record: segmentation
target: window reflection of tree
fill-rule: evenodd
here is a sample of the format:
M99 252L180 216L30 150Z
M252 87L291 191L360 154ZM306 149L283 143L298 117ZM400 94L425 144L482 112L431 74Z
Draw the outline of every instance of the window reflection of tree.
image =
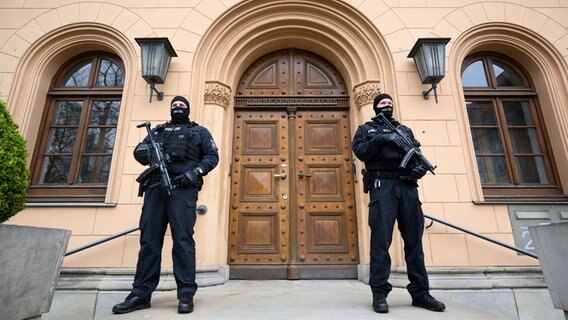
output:
M97 84L98 86L109 87L116 87L123 86L123 77L121 69L115 64L108 60L102 60L101 65L99 72Z
M62 86L69 87L83 87L87 86L89 76L91 69L91 63L87 62L85 65L76 67L73 72L64 80L64 85Z

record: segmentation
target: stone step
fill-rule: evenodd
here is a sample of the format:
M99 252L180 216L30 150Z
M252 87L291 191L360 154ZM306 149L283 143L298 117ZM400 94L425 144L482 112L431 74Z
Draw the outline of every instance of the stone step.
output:
M449 290L433 289L432 295L446 304L447 308L445 312L433 312L411 306L411 298L404 288L394 288L388 298L390 311L387 315L374 313L371 307L371 294L368 285L358 280L230 280L223 285L200 287L195 297L195 310L190 316L177 314L177 300L175 291L156 291L152 298L152 308L118 316L111 313L112 306L125 298L127 291L72 290L60 289L56 290L50 312L43 315L41 319L48 320L59 320L122 319L150 319L155 320L170 319L248 319L294 320L307 319L345 320L350 319L456 319L527 320L532 319L565 320L563 310L554 309L548 290L544 288L453 289Z

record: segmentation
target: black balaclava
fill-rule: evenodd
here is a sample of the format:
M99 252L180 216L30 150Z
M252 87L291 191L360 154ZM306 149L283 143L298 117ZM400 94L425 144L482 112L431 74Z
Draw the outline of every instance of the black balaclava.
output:
M190 105L188 100L182 96L175 96L172 100L169 106L173 105L174 102L179 101L183 102L187 107L188 108L182 108L178 107L170 109L171 121L173 123L188 123L189 121Z
M387 119L392 120L393 110L393 105L388 105L382 108L377 107L381 100L389 98L392 102L392 98L389 94L383 93L376 96L373 103L373 111L374 109L376 115L380 114L378 113L383 113L383 114Z

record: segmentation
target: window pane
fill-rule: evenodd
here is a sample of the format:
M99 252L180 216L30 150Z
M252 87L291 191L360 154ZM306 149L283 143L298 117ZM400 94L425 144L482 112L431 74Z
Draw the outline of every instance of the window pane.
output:
M503 148L500 137L498 129L489 128L485 129L481 128L473 128L471 129L473 141L476 154L503 154Z
M86 156L82 158L80 174L79 183L107 183L109 177L111 158L111 156Z
M462 87L488 87L488 83L484 67L482 60L477 60L470 64L466 68L462 74Z
M538 156L534 157L516 157L517 167L518 165L521 181L521 183L546 184L549 184L543 158L544 157Z
M113 149L114 143L115 138L116 128L89 128L87 134L87 140L85 146L85 153L98 153L111 154Z
M89 125L117 125L118 117L120 109L120 101L94 101L90 116Z
M119 66L108 60L102 58L98 74L96 86L105 87L123 87L124 82L124 78L123 73Z
M466 101L468 116L470 125L496 125L497 122L495 116L493 108L493 103L489 101Z
M477 163L482 184L510 184L508 175L507 168L504 157L477 157Z
M67 87L87 87L92 64L90 60L79 63L75 66L64 76L60 86Z
M53 125L78 125L80 121L83 103L83 101L57 101L55 108L55 114L53 120Z
M519 153L530 154L536 153L540 154L541 152L540 144L537 135L537 130L530 128L525 129L509 129L509 133L514 153L519 154Z
M51 154L72 153L75 142L77 139L77 128L51 128L50 131L48 140L47 151L46 153Z
M72 158L70 156L58 157L53 157L45 157L39 182L43 184L66 184L68 181L68 177Z
M503 106L507 123L508 125L531 126L535 125L531 110L530 105L528 101L503 101Z
M503 63L493 61L493 68L496 78L497 86L519 86L524 87L526 86L521 76L510 67Z

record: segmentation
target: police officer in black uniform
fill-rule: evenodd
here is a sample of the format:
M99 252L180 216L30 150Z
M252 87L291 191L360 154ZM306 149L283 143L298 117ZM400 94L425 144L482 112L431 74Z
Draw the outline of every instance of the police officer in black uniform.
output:
M187 99L181 96L175 96L171 102L171 121L156 127L152 132L155 141L161 145L173 187L170 196L161 186L159 172L143 182L144 202L140 222L140 248L133 287L125 301L114 306L112 311L119 314L131 312L135 310L149 308L152 293L158 284L160 274L161 254L167 225L169 222L173 243L172 251L174 276L177 285L178 313L189 313L193 311L193 297L197 290L196 273L195 243L193 237L196 218L196 203L203 181L202 177L215 168L219 161L218 150L210 132L205 128L189 120L190 105ZM150 140L148 136L135 148L134 158L143 165L151 164Z
M379 313L387 313L389 309L386 299L393 286L388 282L391 266L391 261L389 253L394 225L396 220L404 242L404 253L410 283L407 288L412 298L412 305L435 311L445 311L445 305L429 295L429 283L424 261L422 242L424 219L418 194L417 180L423 177L427 172L426 168L416 161L410 161L406 168L398 168L405 154L396 142L397 136L376 116L373 120L359 126L352 141L352 149L357 158L365 163L364 177L365 191L370 192L369 215L368 219L371 230L370 257L370 275L369 282L373 295L373 310ZM390 95L384 93L377 96L374 100L373 108L376 114L383 113L388 120L412 141L419 145L415 139L411 129L401 124L392 117L393 109L393 102Z

